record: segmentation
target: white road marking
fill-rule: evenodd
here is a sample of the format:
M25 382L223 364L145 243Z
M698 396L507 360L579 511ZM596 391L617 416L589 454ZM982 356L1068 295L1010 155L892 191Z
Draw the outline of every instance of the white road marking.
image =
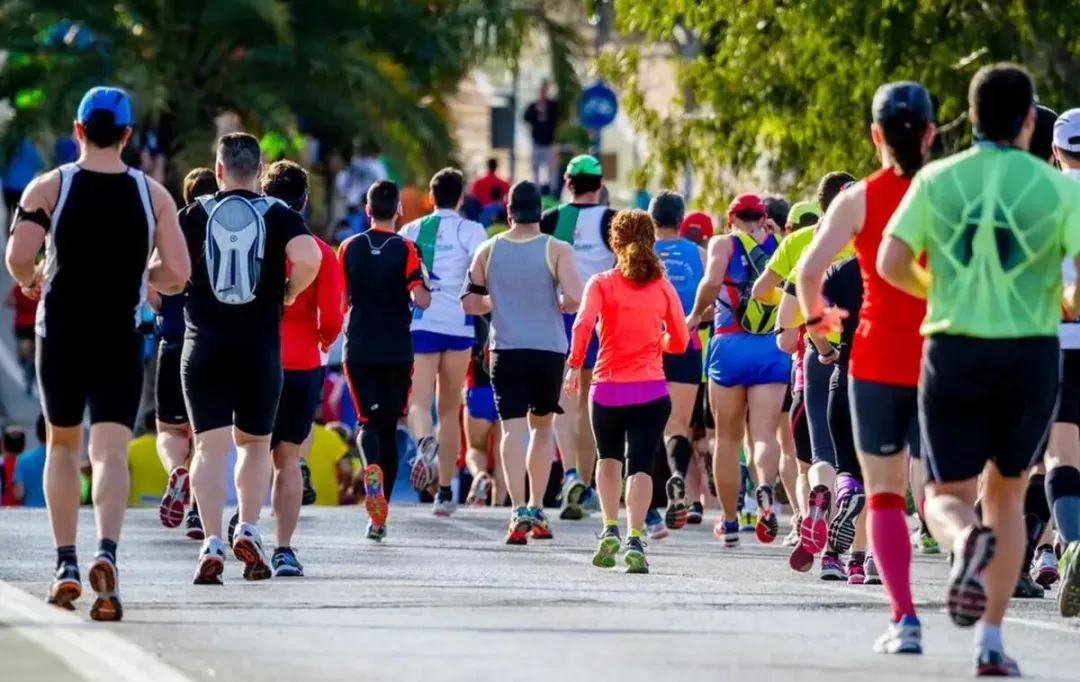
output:
M191 678L181 673L156 657L100 625L84 621L73 614L51 606L4 581L0 580L0 622L18 634L50 652L69 667L72 672L87 682L193 682Z

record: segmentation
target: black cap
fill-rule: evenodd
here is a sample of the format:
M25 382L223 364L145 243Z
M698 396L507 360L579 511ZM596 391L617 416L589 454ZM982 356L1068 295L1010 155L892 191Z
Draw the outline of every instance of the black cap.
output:
M766 209L767 216L778 226L784 226L791 207L785 198L775 196L763 198Z
M888 121L897 117L907 124L928 124L934 121L934 108L929 94L921 84L911 81L902 81L881 85L875 94L872 105L872 113L874 122L882 125Z
M663 190L652 199L649 206L649 213L657 226L674 229L680 229L686 210L685 202L682 196L676 192L668 190Z
M1052 149L1055 124L1059 117L1055 111L1043 105L1037 105L1036 110L1036 121L1029 148L1030 153L1049 163L1053 157Z
M511 188L508 205L508 214L511 220L516 223L540 223L542 212L542 194L540 188L534 183L527 181L520 181Z

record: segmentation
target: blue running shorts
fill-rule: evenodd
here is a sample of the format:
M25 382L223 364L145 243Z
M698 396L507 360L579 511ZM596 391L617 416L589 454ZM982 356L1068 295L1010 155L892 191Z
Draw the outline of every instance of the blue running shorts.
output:
M733 332L713 336L710 341L706 361L706 368L709 379L720 386L729 387L741 386L746 387L770 384L787 384L791 373L791 357L778 348L774 334L752 334L744 332Z
M416 330L411 331L415 354L428 354L457 351L470 350L475 343L475 337L454 336L441 333Z

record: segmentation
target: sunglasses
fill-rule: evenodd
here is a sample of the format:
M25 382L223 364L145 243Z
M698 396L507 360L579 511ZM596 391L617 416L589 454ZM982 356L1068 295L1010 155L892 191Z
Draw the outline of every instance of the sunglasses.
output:
M741 211L738 211L733 214L736 219L747 222L752 222L760 220L766 217L764 213L752 210L745 210Z

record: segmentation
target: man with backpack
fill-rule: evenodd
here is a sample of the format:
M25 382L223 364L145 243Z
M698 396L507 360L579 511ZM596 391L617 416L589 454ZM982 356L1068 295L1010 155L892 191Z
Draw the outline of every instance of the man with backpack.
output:
M195 584L222 584L225 550L222 531L227 456L235 437L238 459L235 475L239 502L239 522L233 542L233 553L244 565L244 578L255 581L271 577L271 567L256 527L271 476L270 442L283 382L280 322L284 305L289 305L316 279L322 256L301 215L279 200L260 196L259 178L263 168L258 140L249 134L231 133L219 139L215 172L221 190L182 209L179 216L193 264L185 305L186 328L181 366L183 391L194 434L195 450L190 473L192 491L198 504L206 535L194 579ZM286 279L286 260L291 267Z

